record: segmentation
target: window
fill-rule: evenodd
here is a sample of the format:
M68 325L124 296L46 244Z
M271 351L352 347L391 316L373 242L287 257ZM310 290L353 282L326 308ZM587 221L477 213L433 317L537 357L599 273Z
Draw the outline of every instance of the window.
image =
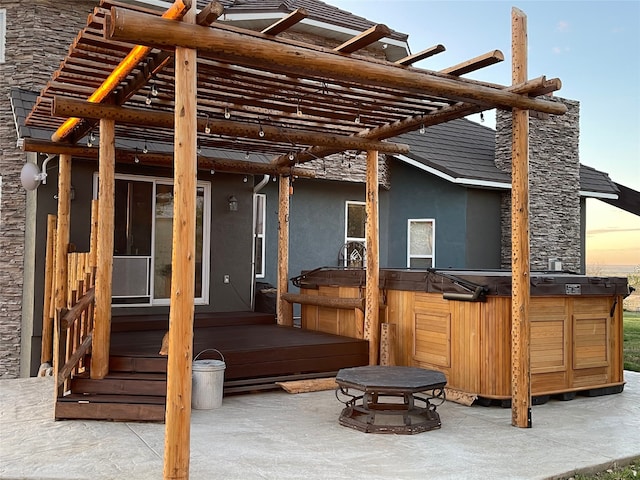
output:
M265 234L266 212L266 194L254 194L254 227L255 249L255 276L258 278L265 278Z
M366 259L365 251L366 239L366 208L364 202L360 202L346 201L345 228L345 242L340 256L343 266L352 267L364 267Z
M112 304L116 306L134 306L169 305L171 286L171 273L173 206L173 184L169 179L116 175L115 186L115 217ZM196 201L196 263L194 300L196 304L208 304L209 276L209 236L204 233L209 231L210 219L210 184L198 181Z
M408 219L408 227L407 268L429 268L435 266L435 221L432 219Z
M0 63L5 63L5 48L6 26L6 9L0 9Z

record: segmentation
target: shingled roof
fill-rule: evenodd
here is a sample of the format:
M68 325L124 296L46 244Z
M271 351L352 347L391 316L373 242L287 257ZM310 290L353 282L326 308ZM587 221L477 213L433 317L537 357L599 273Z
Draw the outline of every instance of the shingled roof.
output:
M304 8L308 14L307 18L354 30L363 31L375 25L372 21L318 0L219 0L225 8L225 14L244 13L248 14L274 12L290 13L299 8ZM390 38L406 42L409 35L400 32L392 31ZM199 8L203 8L210 2L201 0L197 2Z

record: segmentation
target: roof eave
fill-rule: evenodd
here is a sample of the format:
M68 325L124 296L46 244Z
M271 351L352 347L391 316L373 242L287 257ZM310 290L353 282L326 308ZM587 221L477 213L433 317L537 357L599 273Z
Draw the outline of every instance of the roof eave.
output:
M394 157L407 164L445 180L451 183L466 187L503 190L511 190L511 184L507 182L502 182L489 180L459 177L455 177L433 167L432 167L403 155L394 155Z
M300 22L289 30L312 34L326 38L337 40L341 42L346 41L361 33L359 30L336 25L310 18L306 18ZM222 23L228 24L252 30L260 30L287 16L287 12L256 12L250 13L226 13L218 20ZM410 49L407 41L387 37L375 42L370 46L384 51L387 60L393 62L410 55Z

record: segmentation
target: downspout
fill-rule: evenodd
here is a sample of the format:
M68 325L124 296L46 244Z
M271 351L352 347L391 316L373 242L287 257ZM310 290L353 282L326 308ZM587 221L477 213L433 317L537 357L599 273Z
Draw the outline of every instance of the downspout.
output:
M252 235L252 280L250 292L251 298L251 310L254 311L255 307L255 279L256 281L255 272L255 232L253 232ZM270 175L265 174L260 182L254 186L253 191L254 196L261 191L262 188L268 183L270 179ZM253 216L253 225L255 229L255 217L256 213L254 207Z

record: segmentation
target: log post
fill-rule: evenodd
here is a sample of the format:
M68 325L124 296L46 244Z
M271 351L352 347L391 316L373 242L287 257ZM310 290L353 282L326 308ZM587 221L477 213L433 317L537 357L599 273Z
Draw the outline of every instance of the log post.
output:
M512 204L511 208L512 236L512 315L511 344L512 376L511 386L512 396L512 425L525 428L531 427L530 345L529 301L530 297L529 232L528 155L528 133L529 111L513 108L512 158ZM527 79L527 37L526 14L514 7L512 11L512 78L514 85Z
M293 326L293 305L281 297L288 292L289 237L290 181L290 176L281 175L279 178L279 197L278 220L279 227L278 236L278 268L277 289L278 293L277 300L277 323L280 325Z
M53 318L50 314L51 308L53 286L56 225L57 220L55 215L50 214L47 218L47 234L46 247L45 270L44 292L43 313L43 321L41 347L41 364L52 362L53 354Z
M105 377L109 368L109 356L111 325L112 282L114 240L115 192L115 124L113 120L101 119L100 124L100 141L98 207L98 217L100 221L98 227L96 251L96 262L98 266L96 270L94 330L93 336L90 375L92 379L101 379Z
M379 241L378 218L379 211L378 206L378 151L367 151L366 180L366 203L365 207L366 215L366 278L365 307L364 338L369 341L369 365L377 365L378 361L380 332L379 315Z
M71 164L71 155L59 155L58 194L58 209L56 235L55 258L55 303L53 361L55 384L58 385L58 372L64 362L64 354L60 351L66 343L66 338L59 338L62 334L60 327L61 318L66 307L68 266L67 257L70 235L70 214Z
M391 366L396 365L396 348L397 328L396 324L384 322L381 326L380 355L380 365Z
M192 394L193 329L195 277L197 157L197 52L193 49L175 47L175 116L174 149L174 200L172 246L172 266L169 326L169 352L167 364L167 389L163 479L189 479L191 400ZM194 24L196 17L196 2L194 2L182 21Z

